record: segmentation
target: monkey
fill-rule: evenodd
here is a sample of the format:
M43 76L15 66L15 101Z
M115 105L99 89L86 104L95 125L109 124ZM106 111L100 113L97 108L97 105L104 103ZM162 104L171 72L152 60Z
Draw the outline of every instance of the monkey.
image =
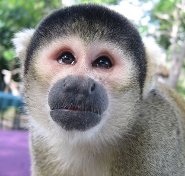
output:
M59 9L53 12L43 19L35 29L26 29L16 34L13 40L17 56L21 59L23 67L23 76L25 100L31 115L29 122L30 142L31 164L32 176L173 176L185 176L185 104L181 97L173 90L157 82L152 69L152 61L156 58L152 58L137 29L127 18L116 12L100 5L87 4L85 5L76 5Z

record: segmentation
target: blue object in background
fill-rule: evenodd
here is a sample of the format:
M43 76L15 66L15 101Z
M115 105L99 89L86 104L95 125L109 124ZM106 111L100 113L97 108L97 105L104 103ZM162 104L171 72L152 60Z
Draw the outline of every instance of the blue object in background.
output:
M21 97L19 96L15 96L9 93L5 93L0 91L0 110L3 111L1 110L6 110L7 108L12 107L18 108L22 106L23 106L23 102Z
M15 107L16 111L16 113L13 119L13 121L12 128L15 129L20 129L20 118L19 113L23 110L23 106L24 104L22 98L19 96L15 96L9 93L1 92L0 90L0 127L3 128L4 114L5 111L10 107Z

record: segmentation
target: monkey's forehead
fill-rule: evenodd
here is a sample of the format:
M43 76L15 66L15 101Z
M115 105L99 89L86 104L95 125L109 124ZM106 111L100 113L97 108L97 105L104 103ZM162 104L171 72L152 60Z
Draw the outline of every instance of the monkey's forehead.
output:
M88 43L97 39L100 40L102 39L111 41L112 42L117 43L124 46L127 50L137 48L140 44L141 40L139 35L137 31L134 27L126 18L119 14L107 8L101 6L95 5L80 5L76 6L73 6L55 11L44 19L39 25L35 33L32 41L34 42L36 39L37 45L43 45L43 42L53 40L51 39L66 36L71 34L80 36L84 41Z

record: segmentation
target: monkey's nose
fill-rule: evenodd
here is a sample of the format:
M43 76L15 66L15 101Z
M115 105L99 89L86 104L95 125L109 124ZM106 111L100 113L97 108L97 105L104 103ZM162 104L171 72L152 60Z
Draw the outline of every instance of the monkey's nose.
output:
M86 78L81 76L68 76L61 82L61 86L60 84L57 85L60 85L60 90L63 92L69 93L73 93L74 95L79 94L81 94L85 96L88 96L92 94L96 91L96 84L94 80L90 78Z

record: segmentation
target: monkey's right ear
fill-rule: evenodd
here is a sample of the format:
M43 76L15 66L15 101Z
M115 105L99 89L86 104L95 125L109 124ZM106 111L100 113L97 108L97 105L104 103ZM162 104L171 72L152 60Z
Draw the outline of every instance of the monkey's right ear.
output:
M13 44L15 48L16 56L17 57L23 61L25 60L26 55L26 51L28 46L30 42L32 37L35 30L33 29L25 29L15 34L14 38L12 40Z

